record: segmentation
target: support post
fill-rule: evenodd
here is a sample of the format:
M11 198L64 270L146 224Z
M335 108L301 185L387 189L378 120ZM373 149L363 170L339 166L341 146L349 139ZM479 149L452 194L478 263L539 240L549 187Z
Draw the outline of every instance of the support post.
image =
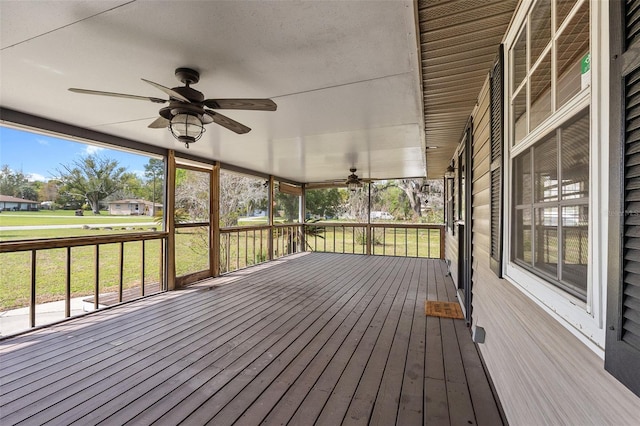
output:
M366 238L366 254L371 256L372 250L371 227L371 183L367 183L368 191L367 215Z
M268 260L272 260L274 251L273 242L274 226L274 218L275 196L275 192L274 177L269 175L268 186L268 218L269 236L267 240L267 256Z
M176 289L176 274L175 251L175 188L176 166L175 150L169 150L166 163L165 184L165 190L166 208L164 212L165 228L168 232L165 256L166 260L166 276L167 290L171 291Z
M220 204L220 165L217 161L211 173L210 215L210 259L211 275L215 277L220 274Z
M298 251L306 251L306 230L305 226L306 216L306 184L301 184L301 195L299 199L299 215L300 231L299 244Z

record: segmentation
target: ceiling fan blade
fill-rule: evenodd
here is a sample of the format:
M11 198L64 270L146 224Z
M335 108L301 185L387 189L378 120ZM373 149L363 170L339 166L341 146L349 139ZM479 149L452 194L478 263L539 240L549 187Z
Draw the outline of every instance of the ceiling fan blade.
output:
M213 118L214 122L238 134L242 134L247 133L252 129L242 124L223 115L213 111L205 110L206 114Z
M147 83L153 86L169 95L171 98L185 102L190 103L191 103L191 101L179 93L171 89L154 82L147 80L143 78L142 80Z
M166 118L162 117L159 117L151 123L148 127L151 128L166 128L168 127L170 122Z
M112 92L98 91L85 89L73 88L69 88L68 90L75 93L87 94L96 95L116 97L126 98L140 100L150 101L156 103L164 103L168 101L158 98L152 97L148 97L135 95L116 93Z
M250 110L275 111L277 107L276 103L270 99L208 99L204 101L204 105L213 109L227 109Z

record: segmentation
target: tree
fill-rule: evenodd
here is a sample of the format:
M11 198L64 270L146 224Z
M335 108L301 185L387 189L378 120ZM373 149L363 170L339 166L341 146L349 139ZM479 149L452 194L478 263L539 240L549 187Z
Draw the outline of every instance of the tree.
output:
M411 208L417 217L421 217L422 207L422 199L423 195L422 193L426 183L426 179L400 179L395 182L397 182L397 186L404 191L407 197L410 204Z
M38 195L38 201L56 201L58 197L60 182L54 180L50 180L44 183L40 189Z
M376 200L378 204L373 208L371 209L384 211L388 212L396 218L405 218L411 215L412 209L408 200L408 198L403 190L396 186L394 181L390 181L379 189Z
M120 190L123 186L123 178L126 172L125 167L120 167L117 160L107 158L96 155L89 155L66 165L61 163L60 168L56 169L57 174L56 178L63 184L63 192L72 197L83 197L89 204L94 213L99 214L100 201Z
M263 180L226 171L221 171L220 176L220 225L224 227L237 225L239 215L248 213L253 208L266 207L267 191Z
M335 187L330 189L322 189L308 190L305 195L306 209L307 213L324 217L333 217L337 216L343 204L343 200L339 190Z
M30 186L26 175L21 172L15 172L5 163L0 170L0 194L27 199L23 195L23 188Z
M144 167L145 171L144 173L146 180L147 193L149 194L148 199L155 203L161 203L163 198L163 188L165 167L163 160L159 159L150 158L148 162Z
M127 199L134 198L138 199L141 198L145 198L144 184L140 178L135 173L129 172L124 172L121 177L121 184L119 189L112 194L109 198L110 200Z
M177 169L184 171L182 178L176 184L176 208L185 212L190 222L209 221L209 210L210 190L209 173L183 169Z
M347 198L345 204L345 209L348 213L349 219L354 219L358 222L367 222L367 217L369 213L369 207L368 186L369 184L365 184L360 189L353 191L348 191Z

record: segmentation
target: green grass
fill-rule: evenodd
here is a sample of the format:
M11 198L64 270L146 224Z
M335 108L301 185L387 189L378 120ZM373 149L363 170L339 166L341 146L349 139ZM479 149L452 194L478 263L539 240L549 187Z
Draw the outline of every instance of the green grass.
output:
M144 216L118 216L105 214L97 215L90 214L83 216L75 216L73 211L57 210L55 211L21 212L2 212L0 215L0 226L32 226L55 225L74 225L95 224L106 223L104 224L148 223L153 224L154 217Z
M31 230L20 230L0 231L0 242L5 241L40 239L84 236L109 235L138 232L151 231L156 226L139 226L133 227L125 225L125 226L114 227L110 230L102 228L98 228L84 229L80 228L66 229L53 229Z
M21 307L29 305L31 274L31 252L0 253L0 311ZM64 299L66 282L66 249L38 250L36 258L36 300L38 304ZM93 295L95 286L95 246L71 248L71 297L76 297ZM176 236L176 267L178 276L208 268L208 257L206 252L199 250L202 235L198 231L182 230ZM105 244L100 246L99 283L99 293L116 292L119 286L120 244ZM142 270L141 257L142 241L124 243L123 289L140 287ZM145 285L159 282L160 260L160 240L152 240L145 243ZM94 231L78 230L86 232L90 235L111 234L116 231ZM23 231L23 238L36 237L33 233L42 231ZM51 231L66 231L69 236L76 235L75 230L47 230Z

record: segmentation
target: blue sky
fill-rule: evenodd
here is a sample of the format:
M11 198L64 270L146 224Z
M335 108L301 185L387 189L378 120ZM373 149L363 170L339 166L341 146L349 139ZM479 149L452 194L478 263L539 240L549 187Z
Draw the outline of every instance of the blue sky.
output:
M30 180L46 181L52 178L60 164L70 164L75 160L90 154L95 154L117 160L120 165L143 178L144 166L148 161L148 157L132 154L122 151L102 148L82 143L74 142L63 139L0 126L0 166L7 165L14 171L21 171L26 175L30 175Z

